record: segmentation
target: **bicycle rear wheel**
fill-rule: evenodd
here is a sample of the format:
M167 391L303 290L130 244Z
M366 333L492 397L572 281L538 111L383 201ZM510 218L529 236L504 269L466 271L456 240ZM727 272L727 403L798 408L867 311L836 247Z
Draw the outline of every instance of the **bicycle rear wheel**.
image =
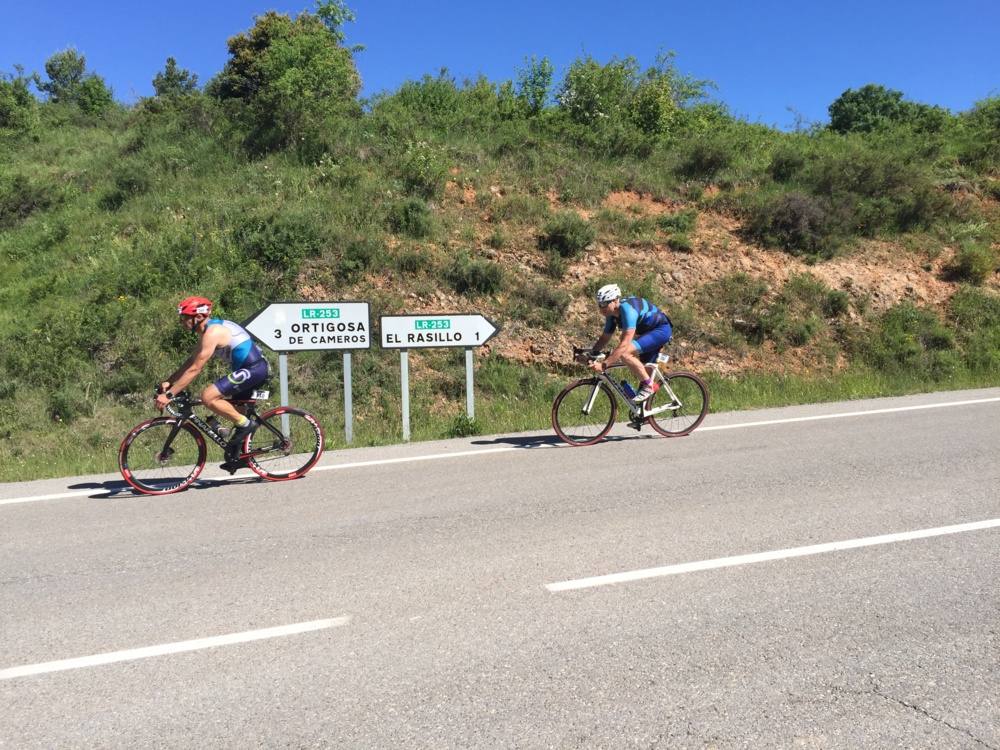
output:
M567 386L555 399L552 409L552 425L557 435L566 443L576 446L585 446L594 444L601 440L611 429L617 413L617 405L613 396L608 387L595 378L590 378L576 381Z
M647 411L669 405L673 407L654 415L649 416L647 420L651 427L663 436L670 437L687 435L700 425L708 412L709 404L709 396L706 384L693 372L677 371L662 376L665 383L643 404Z
M126 482L140 493L154 495L170 494L185 489L193 483L203 469L206 458L206 444L201 434L189 423L166 417L158 417L136 426L124 439L119 449L119 468Z
M248 454L247 461L250 468L261 477L273 481L291 480L302 476L314 466L322 454L324 447L324 435L321 427L314 417L303 410L291 407L277 407L259 416L260 426L245 441L243 453Z

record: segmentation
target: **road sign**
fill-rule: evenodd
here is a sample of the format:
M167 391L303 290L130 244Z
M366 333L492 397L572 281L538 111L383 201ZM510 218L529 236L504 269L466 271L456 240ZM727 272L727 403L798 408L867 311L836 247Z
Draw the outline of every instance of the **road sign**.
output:
M370 349L370 321L369 302L295 302L290 303L271 303L242 324L245 329L259 342L273 351L282 352L321 350Z
M381 342L382 348L399 349L445 347L476 347L485 343L498 332L499 327L481 314L430 314L422 315L384 316L380 318Z

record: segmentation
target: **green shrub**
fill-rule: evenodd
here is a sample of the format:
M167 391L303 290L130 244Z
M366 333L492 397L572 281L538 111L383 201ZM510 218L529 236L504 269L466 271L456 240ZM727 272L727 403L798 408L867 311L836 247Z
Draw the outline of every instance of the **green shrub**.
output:
M752 209L745 230L752 238L766 245L776 245L795 255L809 255L828 258L834 255L839 244L839 235L837 224L826 202L819 198L799 192L782 193Z
M421 249L407 249L399 252L396 257L396 266L399 271L408 274L416 274L429 269L433 266L433 259L428 251Z
M769 290L767 283L743 273L735 273L706 284L699 292L700 305L709 313L721 318L726 326L736 331L747 341L757 344L762 343L765 337L764 310L764 302Z
M964 242L958 251L949 269L950 276L955 280L968 282L977 285L981 285L995 273L1000 263L996 252L990 247L986 245L972 242Z
M463 412L456 416L452 421L448 428L447 433L447 437L457 438L473 436L479 434L481 430L479 423L475 418L470 418L467 413Z
M132 197L142 195L150 191L152 182L147 169L142 165L135 163L126 163L116 168L112 176L113 189L102 197L99 201L99 205L103 210L113 211L117 210Z
M441 152L426 142L421 141L410 144L400 160L400 176L407 192L428 199L437 198L442 193L447 179L448 165Z
M656 220L656 225L664 231L686 233L691 231L696 227L698 214L696 209L690 209L684 211L660 215Z
M572 258L578 256L595 240L596 233L591 224L572 211L563 211L554 216L545 226L542 233L538 238L538 246L543 251L554 251L564 258Z
M973 371L994 373L1000 376L1000 295L987 290L968 287L963 287L954 294L949 302L948 316L954 325L958 337L962 344L967 365Z
M497 201L492 211L493 220L503 220L521 223L534 223L540 221L549 215L549 207L545 199L540 197L518 193L510 196L506 196Z
M353 281L375 266L377 261L384 254L384 246L376 240L371 238L357 238L349 241L343 251L338 266L338 271L341 277L349 281Z
M907 300L886 311L869 336L863 352L865 359L876 368L889 372L941 377L951 374L954 363L955 338L951 331L945 327L933 310L918 308Z
M806 163L805 155L799 150L789 147L780 147L773 153L767 172L776 182L787 182L799 175Z
M508 312L511 317L523 320L530 325L551 329L556 327L562 322L571 300L569 294L551 285L529 281L519 285L517 294L513 298Z
M688 235L681 233L668 237L667 244L672 250L679 252L688 253L693 252L693 244Z
M35 183L22 174L16 174L12 177L0 176L0 229L8 229L16 226L34 213L46 210L58 202L59 196L52 188Z
M326 233L319 221L305 214L273 214L262 216L248 216L237 222L232 234L233 242L246 258L259 262L263 267L293 277L303 260L318 255L327 241Z
M719 171L729 166L732 160L732 153L722 144L712 140L699 139L690 144L682 156L675 170L678 175L687 179L698 179L707 181L713 179Z
M458 293L465 294L496 294L503 286L503 269L498 265L488 260L471 257L466 250L456 255L453 262L446 272L446 277Z
M403 234L415 238L423 238L430 235L433 227L432 216L427 204L423 200L416 198L409 198L392 205L389 210L388 222L391 229L398 234Z

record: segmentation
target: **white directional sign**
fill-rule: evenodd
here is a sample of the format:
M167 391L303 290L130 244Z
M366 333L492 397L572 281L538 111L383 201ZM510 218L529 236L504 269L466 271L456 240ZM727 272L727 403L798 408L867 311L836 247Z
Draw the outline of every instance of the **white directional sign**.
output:
M273 303L259 311L243 324L247 331L263 345L274 351L281 352L324 350L366 349L370 347L370 319L369 302L295 302L291 303Z
M380 317L381 347L403 349L441 347L476 347L485 343L497 333L499 327L480 314L429 314L423 315L385 316Z

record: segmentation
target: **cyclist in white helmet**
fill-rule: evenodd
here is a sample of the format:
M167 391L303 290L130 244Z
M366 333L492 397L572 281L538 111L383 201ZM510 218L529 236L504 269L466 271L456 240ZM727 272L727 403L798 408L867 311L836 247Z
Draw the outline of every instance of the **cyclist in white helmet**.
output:
M669 317L654 304L641 297L622 297L622 292L618 284L607 284L597 290L596 301L601 314L605 316L605 325L602 333L592 348L594 353L600 352L610 340L616 328L621 328L621 338L618 344L604 361L591 363L592 370L599 371L620 360L635 374L641 386L633 401L640 404L654 394L658 387L648 376L645 364L654 361L664 345L670 341L672 334L672 327Z

